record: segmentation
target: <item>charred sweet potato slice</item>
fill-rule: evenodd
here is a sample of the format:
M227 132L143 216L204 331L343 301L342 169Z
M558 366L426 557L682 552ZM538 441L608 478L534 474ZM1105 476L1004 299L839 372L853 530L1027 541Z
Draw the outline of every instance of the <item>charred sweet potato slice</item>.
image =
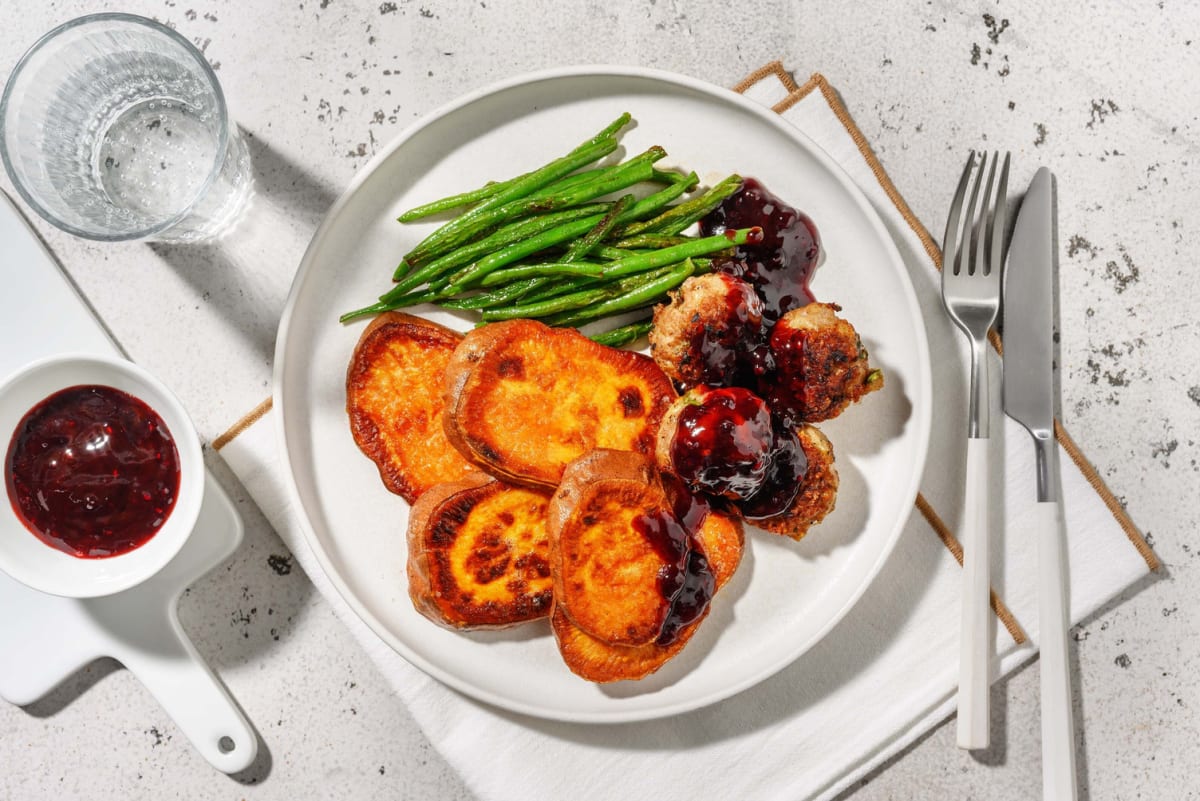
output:
M465 457L487 472L515 483L554 488L568 463L598 447L652 454L661 417L675 393L668 376L646 355L599 345L571 328L552 328L530 319L489 324L469 333L455 351L446 369L446 437Z
M417 610L437 624L454 629L502 628L548 615L552 597L546 521L548 494L537 490L509 485L477 472L461 481L437 485L422 495L411 510L408 532L408 571L410 596Z
M649 511L668 508L665 493L647 459L631 452L597 450L569 464L550 504L551 561L557 599L578 626L592 636L611 644L636 645L654 642L661 632L670 604L659 585L658 575L669 566L669 554L664 554L635 527L635 519Z
M442 420L444 409L444 378L447 362L463 337L455 331L417 317L393 312L380 315L363 331L349 364L346 379L346 405L352 434L357 445L376 464L385 487L411 503L433 485L462 478L473 468L445 438Z
M684 649L708 611L693 623L681 629L673 641L663 646L655 642L633 646L614 645L591 635L575 624L564 607L556 602L551 615L551 625L561 655L570 670L584 679L599 683L641 679L656 671ZM719 513L709 513L696 536L713 574L717 591L728 582L740 562L744 546L743 526L736 520Z

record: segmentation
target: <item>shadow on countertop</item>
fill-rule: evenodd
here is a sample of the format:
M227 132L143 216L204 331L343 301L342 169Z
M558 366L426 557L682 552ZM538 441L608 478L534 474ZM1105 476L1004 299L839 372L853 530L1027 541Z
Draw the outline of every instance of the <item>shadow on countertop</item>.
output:
M252 351L269 364L273 356L276 331L293 278L310 238L338 196L334 188L320 181L257 134L243 129L250 156L253 185L246 208L232 228L216 239L193 243L150 242L149 248L195 290L195 294L224 317L231 329L238 332Z

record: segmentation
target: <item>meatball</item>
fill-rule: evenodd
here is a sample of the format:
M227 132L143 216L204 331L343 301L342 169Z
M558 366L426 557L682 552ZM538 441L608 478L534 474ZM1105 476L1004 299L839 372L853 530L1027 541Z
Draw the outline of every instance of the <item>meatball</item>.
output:
M853 326L836 314L841 308L835 304L813 303L786 313L773 328L769 343L774 362L774 374L764 379L761 393L773 411L788 425L827 420L837 416L850 404L883 386L883 371L869 367L867 354Z
M831 443L818 429L810 425L802 425L795 431L807 463L798 494L785 513L771 517L753 520L754 525L767 531L799 540L806 534L810 527L820 522L834 509L839 482L839 478L834 465L834 456Z
M700 385L729 386L737 383L736 376L747 362L745 357L762 339L762 302L751 286L739 278L722 274L708 274L689 278L672 294L669 305L655 307L652 329L649 334L651 353L658 365L683 389Z
M738 387L714 388L699 385L676 400L664 415L657 442L656 459L661 469L678 477L693 491L734 499L748 498L759 490L771 465L774 436L771 413L764 402L748 390Z

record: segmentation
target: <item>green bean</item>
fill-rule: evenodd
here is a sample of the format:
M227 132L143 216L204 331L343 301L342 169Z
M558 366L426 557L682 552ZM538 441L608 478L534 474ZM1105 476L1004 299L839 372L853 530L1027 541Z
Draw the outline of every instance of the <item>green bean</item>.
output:
M630 122L632 118L630 112L624 112L612 122L584 144L580 146L577 150L581 149L587 145L596 143L605 139L613 137L624 127Z
M671 184L679 180L686 178L690 178L692 182L688 188L698 182L698 178L695 173L683 173L677 170L662 170L654 169L651 180L658 183Z
M652 269L645 272L630 275L616 279L616 283L622 292L628 292L637 289L644 281L653 280L664 275L674 270L677 264L671 264ZM694 266L697 260L692 260Z
M592 217L575 220L493 252L451 277L451 285L460 291L474 285L489 273L539 251L561 244L585 233L601 220L602 214ZM618 224L637 219L669 203L685 191L688 180L695 177L693 173L680 180L638 201L619 217Z
M450 197L406 211L397 218L400 223L413 222L440 212L469 205L492 196L501 190L506 182L491 182L485 186L471 192ZM551 194L582 183L595 177L606 168L601 167L568 175L537 191L538 195Z
M367 306L344 314L339 317L339 322L346 322L360 317L413 306L438 300L445 296L436 290L427 290L425 291L412 293L394 298L387 301L381 300Z
M521 297L521 303L531 303L552 300L564 295L568 295L591 289L611 289L614 297L639 289L642 284L660 277L674 269L674 264L623 278L614 278L604 281L600 279L592 278L572 283L568 288L555 283Z
M460 267L507 245L554 227L564 222L605 213L611 205L604 203L593 203L514 221L498 229L489 235L450 252L406 275L403 271L409 266L403 261L393 278L400 282L390 291L402 293L455 268Z
M601 173L612 169L613 165L607 165L570 174L538 190L529 196L552 195L598 177Z
M478 282L478 286L483 287L497 286L516 280L545 275L601 277L607 265L593 262L555 262L527 264L501 269L491 273Z
M468 297L438 301L438 305L448 308L459 310L474 310L513 303L522 298L532 290L537 288L547 281L554 279L534 277L520 281L516 281L488 292L481 293Z
M663 297L666 293L680 284L694 272L694 265L689 258L663 274L643 280L636 288L593 306L575 311L556 314L543 320L548 324L554 326L577 326L583 323L618 313L643 307Z
M571 174L539 190L537 194L553 194L563 189L577 185L596 176L605 170L611 169L614 165L608 165ZM667 185L671 184L684 177L684 173L674 170L661 170L654 168L646 181Z
M644 272L649 269L679 262L692 257L701 256L745 243L761 236L761 228L729 229L722 233L707 237L691 239L682 244L635 254L609 263L605 267L603 277L615 277Z
M657 249L685 243L691 238L680 235L667 235L647 232L623 238L612 243L611 247L621 249Z
M597 343L616 348L622 347L635 341L648 333L652 327L652 317L648 316L628 324L605 331L592 334L590 338Z
M666 234L677 234L709 213L741 186L742 178L737 175L731 175L720 182L701 195L672 207L656 217L626 226L621 235L628 236L644 232L652 232Z
M474 225L477 219L493 209L509 202L526 196L583 166L603 157L617 148L616 139L608 138L579 149L513 181L468 211L441 226L425 238L405 256L404 260L414 267L426 262L448 249L440 247L444 241L453 237L464 228Z
M439 199L404 212L398 218L400 222L410 222L427 216L487 199L504 190L516 182L530 178L537 171L533 171L504 181L489 183L475 190ZM571 152L572 156L589 146L598 144L614 137L616 133L630 121L631 117L628 113L624 113L594 136Z
M635 199L632 194L626 194L617 200L595 227L571 245L563 259L564 262L574 262L587 256L608 234L616 224L620 216L633 204Z
M619 248L602 244L593 251L593 255L606 260L613 261L626 258L644 251Z
M593 179L569 188L554 196L533 194L488 207L489 200L447 224L441 231L455 227L430 244L424 244L404 259L410 264L420 264L455 249L487 229L517 217L533 212L550 211L575 205L624 188L649 178L652 171L652 163L666 155L662 148L655 146L624 163L612 167Z
M491 272L545 249L570 240L585 233L593 227L603 215L593 215L556 226L548 230L511 244L487 255L450 276L450 285L460 291L465 289Z
M582 278L566 281L547 276L545 285L533 289L521 297L522 302L529 303L536 301L549 299L584 289L613 286L620 292L626 292L639 286L641 282L669 272L675 265L668 265L663 267L653 268L644 272L616 278ZM693 259L697 273L707 271L710 260L704 259Z
M557 279L548 277L545 284L532 290L527 294L522 296L521 300L526 303L548 299L573 292L612 283L612 281L599 278L583 278L567 280Z
M535 303L521 304L516 306L487 309L481 313L481 319L485 322L489 322L519 318L534 318L545 317L552 314L571 311L612 297L615 290L611 288L599 288L582 291Z
M619 223L624 223L639 220L650 214L654 213L682 195L698 182L697 173L691 172L685 175L681 174L678 178L663 189L639 200L620 218Z
M536 289L521 297L521 302L528 303L555 298L562 295L587 289L606 287L614 287L618 294L637 288L642 282L664 274L670 271L674 265L649 270L644 273L635 274L623 277L605 279L599 278L578 279L570 282L556 281L550 278L544 287Z
M492 196L501 191L512 179L500 182L490 182L477 189L436 200L408 210L400 214L397 219L400 223L408 223L445 211L473 204Z
M671 269L671 264L666 267L653 269L644 273L636 274L620 278L585 278L569 281L555 280L549 277L545 286L533 290L521 297L522 302L527 303L550 299L581 290L604 287L615 287L621 293L637 286L642 281Z

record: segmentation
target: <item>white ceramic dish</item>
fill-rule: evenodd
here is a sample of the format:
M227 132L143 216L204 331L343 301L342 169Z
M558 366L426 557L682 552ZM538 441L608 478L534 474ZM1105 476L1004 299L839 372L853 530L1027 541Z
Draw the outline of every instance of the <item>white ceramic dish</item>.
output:
M0 569L35 590L65 597L84 598L111 595L139 584L155 574L174 558L190 535L199 514L205 483L205 470L198 436L182 404L158 379L126 359L90 354L64 354L33 362L0 385L0 432L5 450L24 415L40 402L61 389L82 385L107 385L138 398L159 414L171 434L179 457L180 483L174 507L161 527L145 544L125 553L105 558L79 558L45 544L28 530L9 501L0 510Z
M913 506L930 431L930 368L923 322L901 259L874 211L837 165L798 130L768 110L736 94L684 77L639 68L569 68L524 76L467 96L416 123L366 166L331 210L307 249L278 332L274 393L291 492L312 548L339 592L379 637L415 665L453 688L500 707L549 719L607 723L654 718L698 708L744 690L796 660L848 612L884 563ZM648 679L603 687L584 682L564 667L547 626L536 623L501 632L462 634L440 629L416 613L407 596L404 539L408 506L381 486L375 467L358 451L349 434L344 407L344 375L350 355L364 324L339 325L337 314L367 303L387 287L397 259L437 223L403 226L394 221L400 210L529 169L575 146L624 110L632 113L637 125L622 138L630 154L659 143L670 153L664 162L696 170L709 183L734 172L756 178L816 220L828 255L812 286L819 299L840 303L887 377L886 388L823 428L834 443L842 484L837 510L800 544L752 530L743 566L715 601L712 613L682 654ZM445 313L418 309L441 322L466 330L468 322Z

